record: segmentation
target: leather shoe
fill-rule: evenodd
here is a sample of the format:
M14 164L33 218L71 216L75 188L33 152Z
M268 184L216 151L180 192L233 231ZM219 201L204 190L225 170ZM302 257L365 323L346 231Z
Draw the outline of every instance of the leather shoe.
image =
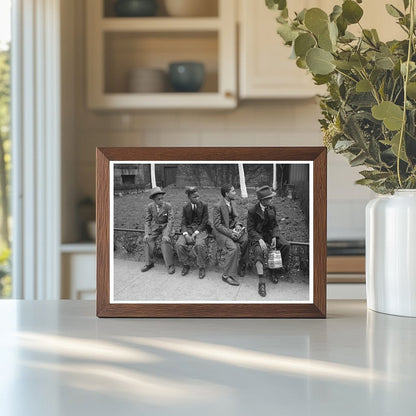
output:
M199 268L199 279L203 279L205 276L206 275L205 268Z
M265 297L266 295L266 287L265 283L259 283L258 288L258 292L260 296Z
M146 272L155 266L154 265L153 263L149 264L148 264L143 267L142 266L141 272Z
M238 269L238 274L240 277L244 277L246 272L246 266L245 264L241 264Z
M272 269L271 274L270 280L275 284L277 284L279 280L279 278L277 270L273 270Z
M168 273L170 274L174 274L175 272L175 267L173 264L169 266L168 269Z
M188 265L184 265L182 270L181 275L183 276L187 275L190 269L190 266Z
M239 282L237 281L231 276L222 275L222 281L227 283L233 286L239 286Z

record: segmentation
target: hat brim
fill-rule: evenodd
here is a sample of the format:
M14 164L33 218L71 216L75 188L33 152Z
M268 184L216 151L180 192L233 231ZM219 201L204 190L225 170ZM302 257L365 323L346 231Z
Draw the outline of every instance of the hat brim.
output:
M148 196L150 197L148 198L152 199L156 196L161 194L163 195L167 193L163 191L159 192L157 192Z
M265 196L259 197L257 198L260 200L273 198L273 197L277 195L275 194L277 193L273 192L270 194Z

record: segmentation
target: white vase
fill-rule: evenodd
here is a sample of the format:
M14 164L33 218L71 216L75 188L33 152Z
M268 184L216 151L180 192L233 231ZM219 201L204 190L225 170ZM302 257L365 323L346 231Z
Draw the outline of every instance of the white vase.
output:
M416 317L416 190L397 190L393 196L380 196L367 204L366 211L366 276L367 304L368 308L378 312L403 316Z

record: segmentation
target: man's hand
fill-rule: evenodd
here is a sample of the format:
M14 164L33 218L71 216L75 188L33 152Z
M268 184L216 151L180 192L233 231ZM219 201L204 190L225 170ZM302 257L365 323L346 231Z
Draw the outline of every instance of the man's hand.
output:
M149 235L147 234L145 234L143 238L143 241L146 242L149 240Z
M199 234L199 231L197 230L195 230L191 237L194 241L195 240L197 235Z
M267 246L264 240L262 239L260 239L259 242L261 248L265 253L267 250Z
M169 243L170 241L170 237L166 236L163 236L162 238L162 242L164 242Z
M194 241L192 237L187 234L184 237L187 244L193 244Z
M232 233L231 237L233 241L238 241L240 237L240 233L235 231L232 231Z
M271 248L274 249L276 248L276 237L273 237L272 240L271 244Z

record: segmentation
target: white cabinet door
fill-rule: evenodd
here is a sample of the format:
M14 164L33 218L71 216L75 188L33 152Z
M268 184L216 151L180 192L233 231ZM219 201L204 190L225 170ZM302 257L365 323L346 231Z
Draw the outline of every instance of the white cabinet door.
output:
M240 98L302 98L314 96L324 90L313 84L312 77L303 70L297 67L295 61L289 58L292 50L284 44L277 32L277 24L275 18L279 13L267 9L264 1L252 0L239 0L240 33L239 52L239 92ZM325 1L299 0L296 4L296 12L305 7L320 7L327 11L332 8L321 6Z
M325 93L325 89L314 85L311 76L304 70L297 67L295 61L289 58L292 50L284 44L277 32L277 23L275 19L279 13L267 9L264 1L250 0L238 0L240 26L239 51L239 92L240 98L303 98ZM364 28L376 28L382 41L404 38L404 33L396 23L394 18L388 15L384 3L377 0L367 0L360 5L365 10L361 23ZM341 0L300 0L289 3L289 12L299 11L304 8L319 7L329 13L332 9L334 4L342 4ZM393 0L388 2L395 5L400 9L404 9L402 0ZM352 25L347 29L357 34L360 30L359 25Z

